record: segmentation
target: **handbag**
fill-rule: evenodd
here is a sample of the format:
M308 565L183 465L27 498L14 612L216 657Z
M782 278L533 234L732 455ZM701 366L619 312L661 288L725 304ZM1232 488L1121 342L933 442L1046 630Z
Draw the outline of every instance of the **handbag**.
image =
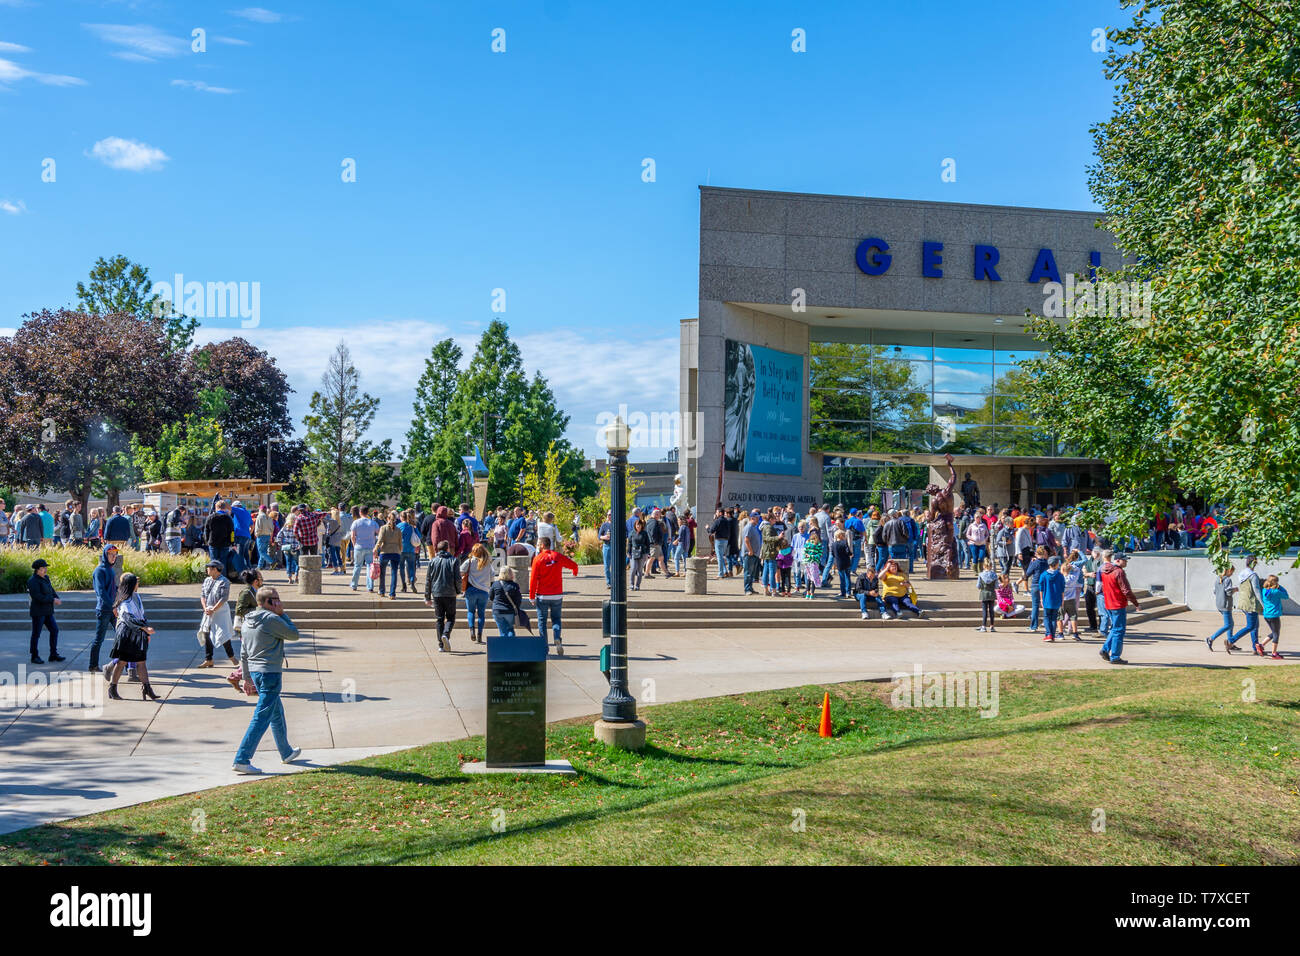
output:
M211 616L205 613L202 618L200 625L196 634L198 644L206 649L206 644L210 638L211 630Z
M368 575L371 580L377 580L380 576L380 561L376 558L370 563Z
M532 631L530 620L526 613L518 604L507 589L506 596L509 598L519 620L531 635Z

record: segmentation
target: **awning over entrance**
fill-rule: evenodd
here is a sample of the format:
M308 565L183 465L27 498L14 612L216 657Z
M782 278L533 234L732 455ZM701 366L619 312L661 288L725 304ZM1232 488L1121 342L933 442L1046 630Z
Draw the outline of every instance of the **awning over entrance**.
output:
M286 488L286 483L264 482L249 478L230 478L228 479L210 479L187 481L162 481L138 485L141 490L148 492L207 498L212 497L218 493L227 498L246 497L269 494Z

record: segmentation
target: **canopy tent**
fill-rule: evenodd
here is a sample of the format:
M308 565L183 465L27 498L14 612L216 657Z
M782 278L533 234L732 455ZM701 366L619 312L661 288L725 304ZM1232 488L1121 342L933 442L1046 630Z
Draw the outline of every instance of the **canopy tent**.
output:
M138 485L139 489L146 492L205 498L210 498L219 493L223 498L232 498L268 495L286 487L285 483L264 482L249 478L230 478L228 479L209 479L186 481L162 481Z

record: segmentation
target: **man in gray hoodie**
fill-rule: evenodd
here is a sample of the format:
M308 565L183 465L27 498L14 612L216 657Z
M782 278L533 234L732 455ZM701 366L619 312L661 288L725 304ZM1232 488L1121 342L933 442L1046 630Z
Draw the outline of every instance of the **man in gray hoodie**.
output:
M235 757L233 768L239 774L257 774L262 772L251 764L251 760L269 725L283 763L291 763L302 751L289 745L283 707L280 699L284 658L284 642L299 640L299 631L285 612L276 588L264 587L257 591L257 608L243 618L241 662L244 693L258 693L258 699L253 716Z

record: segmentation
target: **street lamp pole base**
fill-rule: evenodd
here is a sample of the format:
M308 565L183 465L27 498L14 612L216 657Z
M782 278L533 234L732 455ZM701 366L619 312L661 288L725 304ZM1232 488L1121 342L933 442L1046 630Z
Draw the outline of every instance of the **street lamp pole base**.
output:
M622 750L639 751L644 748L646 740L646 723L640 720L628 722L609 722L599 718L594 725L595 738L606 744Z

